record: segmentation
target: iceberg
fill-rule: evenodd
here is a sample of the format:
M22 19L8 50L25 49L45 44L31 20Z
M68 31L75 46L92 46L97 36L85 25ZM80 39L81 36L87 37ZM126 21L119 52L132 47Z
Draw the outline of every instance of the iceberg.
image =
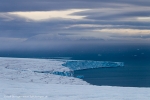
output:
M124 65L124 63L122 62L118 62L104 61L94 61L80 60L71 60L69 61L69 60L64 63L62 65L71 69L72 70L78 70L89 69L93 68L108 67L123 67Z

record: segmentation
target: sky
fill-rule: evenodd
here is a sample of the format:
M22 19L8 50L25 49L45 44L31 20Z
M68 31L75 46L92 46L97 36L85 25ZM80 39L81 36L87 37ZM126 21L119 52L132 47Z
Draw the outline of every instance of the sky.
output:
M150 40L150 28L149 30L150 24L150 0L10 0L0 0L0 51L9 50L16 49L14 50L23 49L30 49L34 50L43 48L44 49L52 49L54 50L62 48L70 48L73 46L84 44L89 45L102 44L109 43L107 44L116 43L148 43Z

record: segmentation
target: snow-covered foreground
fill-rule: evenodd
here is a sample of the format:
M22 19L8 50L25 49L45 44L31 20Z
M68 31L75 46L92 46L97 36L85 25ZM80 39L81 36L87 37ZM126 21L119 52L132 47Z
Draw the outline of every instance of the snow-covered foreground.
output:
M150 98L150 88L140 88L124 87L120 87L102 86L82 85L69 85L55 84L51 84L33 83L28 83L16 82L16 81L0 79L0 100L149 100Z
M70 70L60 65L63 63L60 61L55 60L29 59L6 58L0 58L0 69L1 67L0 76L0 100L150 100L150 88L146 88L126 87L121 87L101 86L96 86L90 85L86 82L80 79L75 78L50 74L40 73L36 73L32 71L35 70L55 70L61 71L60 69L66 70ZM55 65L56 67L53 66Z

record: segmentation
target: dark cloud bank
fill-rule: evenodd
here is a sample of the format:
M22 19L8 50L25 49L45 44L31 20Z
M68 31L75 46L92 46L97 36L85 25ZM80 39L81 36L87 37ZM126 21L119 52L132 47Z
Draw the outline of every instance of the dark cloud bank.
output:
M135 57L132 55L133 51L139 48L149 50L146 46L149 46L148 41L149 43L149 34L144 34L141 38L141 34L133 35L132 34L127 36L126 34L120 35L113 34L107 33L94 33L93 30L110 29L128 29L149 30L150 25L150 21L139 21L134 19L141 17L150 17L150 10L148 9L150 5L150 1L148 0L87 0L28 0L21 0L23 1L17 0L0 0L0 46L1 44L0 51L0 56L25 56L38 57L47 56L45 57L54 56L75 56L77 55L82 57L87 55L100 58L105 57L104 55L112 55L117 54L118 58L124 56L122 52L130 51L128 57ZM86 16L83 20L66 19L56 18L51 20L41 21L27 21L27 19L17 16L13 16L8 14L8 12L27 11L46 11L67 10L70 9L89 9L91 10L75 13L71 15ZM146 58L146 55L141 55ZM101 34L98 36L95 34ZM143 52L142 50L139 54Z

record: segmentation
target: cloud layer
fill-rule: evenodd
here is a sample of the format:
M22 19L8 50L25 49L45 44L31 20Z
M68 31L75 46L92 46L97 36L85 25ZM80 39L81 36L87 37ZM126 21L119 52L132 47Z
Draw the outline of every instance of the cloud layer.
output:
M10 1L6 0L0 0L0 44L2 45L0 49L5 48L7 44L15 48L19 45L29 46L29 44L33 46L42 46L44 43L45 47L47 46L51 46L55 47L55 42L56 44L67 43L69 47L69 45L79 43L79 44L83 42L86 43L93 42L93 41L98 43L101 42L110 42L114 41L119 42L117 41L124 42L140 42L145 43L149 42L150 34L150 2L149 0L107 0L65 0L50 0L52 1L46 0L27 0L23 1L17 0Z

